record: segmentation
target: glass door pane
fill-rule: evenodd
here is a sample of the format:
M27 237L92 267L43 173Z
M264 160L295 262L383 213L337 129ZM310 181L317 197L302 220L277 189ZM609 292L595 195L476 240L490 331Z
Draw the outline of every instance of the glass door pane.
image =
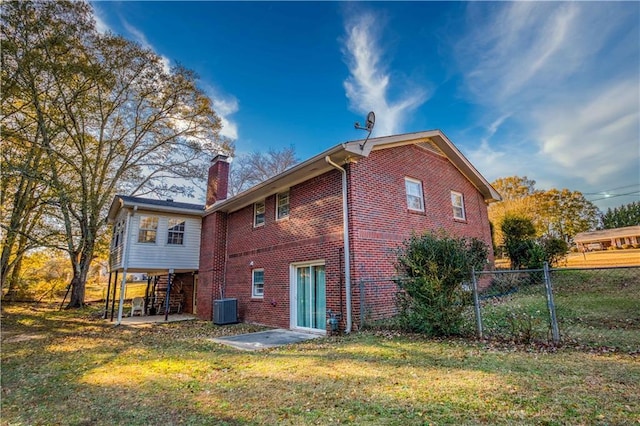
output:
M312 328L321 329L325 330L326 314L325 266L323 265L313 267L314 295L314 312L312 315L313 323Z
M309 314L308 315L309 310L310 300L309 290L311 282L310 277L310 267L298 267L296 272L297 300L297 326L308 328L310 327Z
M296 267L296 284L297 296L296 305L297 309L296 316L296 324L298 327L318 329L324 330L326 319L326 300L325 277L325 269L324 265L319 265L315 266Z

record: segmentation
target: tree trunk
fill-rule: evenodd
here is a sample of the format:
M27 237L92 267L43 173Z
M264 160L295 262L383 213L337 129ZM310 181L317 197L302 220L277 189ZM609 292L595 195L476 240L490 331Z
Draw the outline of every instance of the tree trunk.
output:
M91 265L91 260L93 256L93 245L91 245L86 247L80 255L81 256L72 256L71 260L72 262L74 274L70 283L71 287L71 295L69 303L66 307L67 309L84 307L85 294L87 277L89 273Z
M8 286L7 291L4 297L4 300L9 301L15 301L17 297L19 292L18 285L20 281L21 276L22 266L23 254L19 254L15 259L6 278L7 286Z
M81 276L75 274L70 283L71 287L71 297L66 309L77 308L83 308L84 304L86 281L81 278Z

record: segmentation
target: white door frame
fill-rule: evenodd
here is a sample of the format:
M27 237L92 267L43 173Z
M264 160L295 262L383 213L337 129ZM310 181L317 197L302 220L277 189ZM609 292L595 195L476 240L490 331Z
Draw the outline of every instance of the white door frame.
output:
M297 326L297 276L296 272L297 268L302 267L325 266L325 299L326 297L326 265L324 259L316 260L290 263L290 329L294 330L298 330L310 333L326 335L326 329L322 330Z

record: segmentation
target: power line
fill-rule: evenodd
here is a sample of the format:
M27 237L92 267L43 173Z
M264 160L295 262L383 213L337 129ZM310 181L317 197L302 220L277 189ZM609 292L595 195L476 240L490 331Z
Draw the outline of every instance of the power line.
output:
M599 192L591 193L583 193L583 195L601 195L606 193L610 191L616 191L614 190L624 189L632 187L640 186L640 183L635 183L637 184L633 184L615 188L604 190Z
M631 195L640 193L640 190L636 191L626 193L610 195L605 197L597 198L598 199L588 200L592 202L607 199L614 198L618 197Z

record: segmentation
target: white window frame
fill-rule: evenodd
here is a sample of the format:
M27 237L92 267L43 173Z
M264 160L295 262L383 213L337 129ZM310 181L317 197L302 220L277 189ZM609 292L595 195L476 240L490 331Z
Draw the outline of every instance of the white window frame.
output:
M422 182L419 180L405 177L405 186L407 209L414 211L424 212L425 208L423 191ZM412 200L418 200L420 207L418 208L412 207Z
M264 199L263 201L254 203L254 205L253 226L256 227L263 226L265 223L265 219L266 205ZM259 221L259 218L261 218L261 221Z
M186 228L186 220L181 218L169 218L167 228L167 245L184 245L184 241ZM172 239L179 239L180 242L173 242ZM178 225L182 225L181 229L172 229L180 226Z
M158 216L148 215L141 215L139 221L138 243L143 244L157 244L158 230L159 220ZM149 233L153 233L153 239L148 238L147 235ZM146 224L145 222L143 229L143 223L148 219L152 223Z
M290 211L290 192L288 191L276 194L276 220L281 220L289 217ZM286 198L286 204L282 202L285 198ZM286 205L286 210L284 209Z
M466 220L466 216L464 204L464 197L462 193L455 191L451 191L451 200L453 212L453 218L459 220Z
M264 298L264 269L262 268L252 269L252 298ZM256 281L256 272L262 272L262 281Z

